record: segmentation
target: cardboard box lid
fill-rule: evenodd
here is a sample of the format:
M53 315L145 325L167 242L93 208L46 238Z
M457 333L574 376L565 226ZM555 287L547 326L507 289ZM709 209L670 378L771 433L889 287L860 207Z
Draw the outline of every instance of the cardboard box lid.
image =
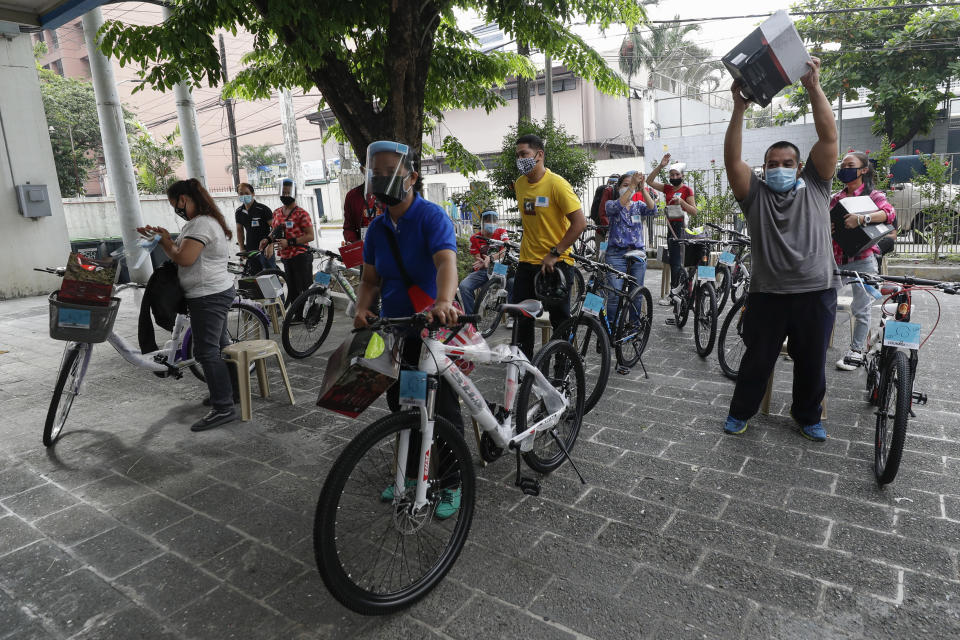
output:
M868 196L852 196L841 199L833 209L841 208L845 213L860 214L872 213L879 210L875 202Z
M810 56L792 21L787 12L780 10L775 13L760 25L760 29L776 58L776 62L783 70L791 83L795 82L809 70L806 63L811 60Z

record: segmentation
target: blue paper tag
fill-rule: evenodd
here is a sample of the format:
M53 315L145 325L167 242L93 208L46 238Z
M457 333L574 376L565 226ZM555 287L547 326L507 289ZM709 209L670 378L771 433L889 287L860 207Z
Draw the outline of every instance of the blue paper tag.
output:
M638 214L634 214L636 215L631 215L631 222L634 224L639 224L641 221L641 216Z
M884 334L883 344L887 346L903 347L913 349L918 349L920 344L921 325L918 323L891 321L886 322Z
M594 316L598 316L603 309L604 305L604 299L597 295L592 293L587 293L583 302L583 311Z
M735 261L735 256L732 252L726 251L719 256L718 262L725 265L730 266L734 265Z
M329 286L331 282L331 274L322 271L315 274L314 278L314 282L322 286Z
M698 279L701 281L712 282L716 281L715 271L715 267L711 266L698 266Z
M427 375L424 371L410 370L403 370L400 372L399 385L399 401L401 405L416 406L425 406L427 389Z
M508 268L506 264L499 262L495 262L493 266L493 274L496 275L506 276L508 272Z
M608 244L606 241L602 241L599 245L599 250L601 253L606 252L608 248Z
M66 308L60 308L58 315L58 325L62 328L66 328L89 329L91 321L91 311L85 310Z

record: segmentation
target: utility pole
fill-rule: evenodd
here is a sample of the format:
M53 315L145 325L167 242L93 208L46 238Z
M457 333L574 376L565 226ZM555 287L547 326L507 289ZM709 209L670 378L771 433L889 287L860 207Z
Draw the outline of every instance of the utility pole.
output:
M68 123L68 131L71 147L71 155L75 177L77 196L78 197L82 196L82 189L79 176L78 167L76 159L76 153L73 135L72 134L72 124Z
M552 121L554 116L553 105L553 90L552 86L553 82L552 63L552 59L550 55L546 53L545 58L545 81L546 111L546 118L548 121Z
M287 176L296 183L298 195L305 195L302 166L296 119L291 92L286 88L278 90L280 101L280 112L287 162ZM316 234L315 245L319 246L320 231L315 216L315 211L310 211ZM305 200L299 204L304 206Z
M234 117L233 100L228 98L225 103L227 115L228 129L229 130L234 188L236 190L240 184L239 169L239 162L236 130ZM222 33L219 36L219 44L220 56L223 80L224 85L229 81L227 66L224 37Z
M186 171L189 178L195 178L206 186L205 170L200 137L197 126L196 111L190 87L186 82L179 82L174 87L174 93L175 97ZM164 5L162 11L164 20L168 19L173 12L169 5Z

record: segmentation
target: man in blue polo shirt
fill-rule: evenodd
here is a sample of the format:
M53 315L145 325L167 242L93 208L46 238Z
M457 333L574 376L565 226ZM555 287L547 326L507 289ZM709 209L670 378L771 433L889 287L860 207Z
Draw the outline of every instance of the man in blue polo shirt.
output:
M413 151L408 145L390 141L378 141L368 146L366 189L387 207L385 214L377 217L370 223L364 241L362 274L354 323L356 328L364 328L375 316L369 309L379 293L381 297L381 317L402 317L426 310L436 319L448 324L456 323L460 315L452 305L458 282L456 259L456 240L452 222L439 206L423 199L415 190L419 176ZM446 381L441 378L435 401L435 413L449 421L462 433L463 426L458 397ZM437 518L449 518L459 509L460 493L458 489L444 489L434 510ZM406 336L401 356L402 364L414 367L418 365L422 342L418 334ZM392 412L400 411L398 383L387 391L387 403ZM394 500L392 484L380 497L386 501ZM412 437L409 451L420 451ZM418 444L420 434L413 434Z

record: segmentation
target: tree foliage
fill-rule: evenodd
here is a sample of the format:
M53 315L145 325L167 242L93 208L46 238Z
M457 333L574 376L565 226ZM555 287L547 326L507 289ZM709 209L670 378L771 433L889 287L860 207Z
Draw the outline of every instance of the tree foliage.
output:
M235 2L181 2L161 26L131 26L109 21L102 32L101 48L124 64L135 62L148 86L165 91L181 81L214 86L221 84L219 53L211 35L222 28L235 34L240 28L254 34L253 51L243 58L246 65L226 87L227 95L248 99L269 98L277 88L318 89L324 98L320 108L329 106L358 157L363 157L367 144L378 139L402 139L419 151L425 114L440 120L444 111L456 108L483 108L488 111L507 104L493 88L512 76L532 77L535 71L529 62L516 54L498 50L481 53L477 39L459 26L457 11L472 10L513 37L519 37L609 93L625 94L626 85L595 50L569 28L574 19L605 28L614 23L637 24L645 15L636 0L427 0L420 2L389 0L352 0L348 2L318 2L306 0L239 0Z
M822 58L821 83L828 98L836 99L842 95L846 101L857 101L859 88L868 89L867 101L873 113L873 133L878 136L884 134L899 149L916 135L930 130L944 101L953 95L949 90L950 79L960 76L960 59L957 55L956 43L960 35L960 7L905 8L899 5L914 4L911 0L801 0L793 9L805 11L846 8L859 9L849 13L832 13L807 16L795 23L801 35L811 46L811 53ZM798 82L787 95L794 110L778 115L780 122L796 120L809 110L807 94Z
M922 235L933 248L935 262L939 261L941 248L950 241L956 230L960 208L960 190L956 190L951 184L954 171L951 161L944 155L920 153L920 158L924 165L925 171L921 174L914 172L913 183L920 193L924 207L920 216L923 222Z
M625 36L620 49L620 69L629 77L637 74L645 67L650 74L656 73L665 76L675 82L696 89L706 86L714 90L719 84L719 72L724 67L709 49L697 45L688 39L690 35L700 31L701 25L693 23L680 23L677 15L678 22L657 23L641 29L635 27Z
M550 120L535 121L523 122L512 128L504 138L501 152L496 165L488 174L496 195L508 200L514 200L516 196L513 187L514 183L519 176L516 167L516 139L531 132L545 141L545 166L553 172L566 179L582 199L586 188L594 172L595 161L588 151L578 146L576 137L567 133L563 126Z
M248 180L252 182L254 187L259 186L262 171L258 167L269 167L286 163L284 152L272 150L275 145L266 144L254 145L240 145L238 152L238 165L247 171ZM233 167L232 163L226 166L227 173L232 173Z
M136 169L138 189L141 193L152 194L163 194L171 184L178 179L175 173L177 166L184 161L183 148L174 142L179 135L179 126L168 135L156 140L146 127L138 123L136 133L130 136L129 142L131 158Z

